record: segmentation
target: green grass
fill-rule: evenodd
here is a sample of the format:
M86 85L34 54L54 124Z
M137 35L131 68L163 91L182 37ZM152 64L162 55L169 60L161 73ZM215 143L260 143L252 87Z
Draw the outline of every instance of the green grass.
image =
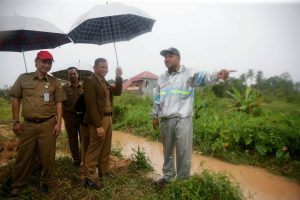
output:
M208 155L219 158L227 162L249 164L263 167L269 169L275 173L290 177L300 182L300 111L300 105L298 102L288 103L284 100L269 98L262 104L262 114L256 117L246 114L229 111L228 106L230 100L226 98L220 99L216 97L208 90L204 90L205 94L197 94L195 100L195 116L198 116L194 120L194 149ZM160 134L159 130L153 130L151 122L152 122L150 114L152 107L152 102L151 98L144 98L128 94L123 95L115 98L114 123L113 128L156 140L160 140ZM0 121L7 122L11 121L11 105L9 101L0 97ZM58 137L57 148L68 151L68 145L65 131ZM117 156L121 156L121 150L114 146L111 152ZM281 150L287 148L286 152Z
M269 100L264 102L260 113L256 113L256 115L247 114L230 110L228 106L230 100L226 98L219 99L212 94L209 90L205 90L205 95L197 93L195 100L194 117L193 123L194 133L193 139L194 143L194 149L208 155L219 158L227 162L249 164L263 167L269 169L275 173L283 175L294 179L300 182L300 170L299 166L300 158L300 103L288 103L284 100ZM114 128L150 138L156 140L160 139L160 134L158 130L153 130L151 122L152 120L150 114L152 107L152 100L149 98L143 99L142 97L126 94L116 98L115 105L116 110Z
M299 102L289 102L277 99L275 100L270 101L272 102L266 102L263 104L262 105L263 110L267 111L268 112L288 113L300 113L300 106Z
M111 155L115 156L119 158L123 158L122 151L122 146L119 144L115 145L113 145L111 151Z
M147 172L154 171L154 170L150 163L150 159L146 156L144 151L138 145L138 149L133 149L132 148L133 152L131 156L131 159L134 161L132 165L131 165L129 169L131 169L133 171L139 171L139 170Z
M170 184L163 190L156 187L152 179L146 177L147 173L153 169L143 150L139 148L131 155L133 161L127 166L123 166L113 171L114 178L102 178L99 182L102 188L97 191L84 188L82 178L74 167L70 156L60 157L55 160L55 176L49 194L45 195L38 192L39 179L40 169L35 168L33 175L30 178L27 186L20 192L18 197L14 198L9 197L5 190L5 180L0 180L0 193L1 199L12 200L22 200L27 199L42 200L89 199L94 200L103 199L118 200L122 199L127 200L147 200L170 199L184 200L191 199L205 199L228 200L244 199L240 188L236 183L232 183L227 175L214 173L205 171L202 174L193 176L186 180L180 181L175 181ZM58 141L58 151L65 151L65 144L66 137L60 134ZM6 171L6 181L10 176L12 167L12 163L0 168L1 172ZM10 138L2 137L4 142ZM118 155L122 149L118 147ZM175 194L176 198L172 198Z
M205 170L198 176L193 176L186 180L178 181L173 182L166 187L162 194L165 200L181 199L184 200L214 200L212 199L221 200L240 200L245 198L241 194L241 188L236 184L231 183L228 176L222 173L216 173L209 171Z
M11 102L1 97L0 98L0 124L5 123L13 122L12 121L12 117L11 106Z

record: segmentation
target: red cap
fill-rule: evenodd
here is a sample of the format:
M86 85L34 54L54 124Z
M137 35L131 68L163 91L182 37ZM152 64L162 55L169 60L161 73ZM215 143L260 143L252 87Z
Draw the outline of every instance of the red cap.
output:
M47 51L41 51L37 53L37 59L44 60L53 60L53 56Z

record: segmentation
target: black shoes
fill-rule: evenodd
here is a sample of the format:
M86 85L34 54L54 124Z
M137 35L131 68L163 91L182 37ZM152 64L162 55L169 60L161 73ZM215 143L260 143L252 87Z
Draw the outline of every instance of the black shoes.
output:
M80 162L78 163L79 162L74 162L73 165L75 168L80 168Z
M10 192L11 197L17 197L19 192L21 191L21 188L12 188Z
M49 193L49 189L47 184L42 183L41 185L40 183L39 191L40 193L44 193L45 194Z
M87 178L85 178L84 181L84 187L87 188L95 190L99 190L100 189L98 185L89 179Z
M160 188L158 189L163 189L166 185L167 184L170 182L166 180L167 179L162 178L156 181L155 182L156 187Z

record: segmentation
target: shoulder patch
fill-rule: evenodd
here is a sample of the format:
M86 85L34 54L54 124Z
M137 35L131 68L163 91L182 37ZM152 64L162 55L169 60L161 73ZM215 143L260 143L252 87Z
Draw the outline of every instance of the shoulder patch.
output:
M56 79L56 83L59 89L60 88L61 90L62 86L62 83L60 79Z
M22 76L34 76L35 72L27 72L22 74L20 75Z

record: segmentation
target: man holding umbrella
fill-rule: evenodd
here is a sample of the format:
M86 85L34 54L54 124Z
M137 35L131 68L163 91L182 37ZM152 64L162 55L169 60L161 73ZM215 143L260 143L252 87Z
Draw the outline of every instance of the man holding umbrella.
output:
M16 196L19 191L26 183L30 175L32 167L37 155L43 168L40 187L40 191L46 193L48 192L48 186L52 180L55 157L56 138L59 134L61 130L62 112L63 91L60 81L49 75L48 74L52 67L53 57L48 51L39 51L35 60L36 72L21 74L14 84L10 92L12 99L13 131L19 138L18 150L16 160L13 169L12 186L11 195ZM24 123L20 123L19 116L21 101L22 103L22 115L24 119Z
M96 182L99 177L109 176L109 170L112 134L112 118L113 106L113 96L120 96L122 89L122 72L121 68L116 68L116 81L115 86L109 85L105 78L105 77L108 72L108 64L105 58L97 58L94 63L94 74L89 77L85 80L83 85L86 108L86 112L84 118L84 122L88 124L90 137L90 141L85 160L85 172L84 187L92 189L99 189L99 188ZM98 177L96 174L96 167L98 164Z

